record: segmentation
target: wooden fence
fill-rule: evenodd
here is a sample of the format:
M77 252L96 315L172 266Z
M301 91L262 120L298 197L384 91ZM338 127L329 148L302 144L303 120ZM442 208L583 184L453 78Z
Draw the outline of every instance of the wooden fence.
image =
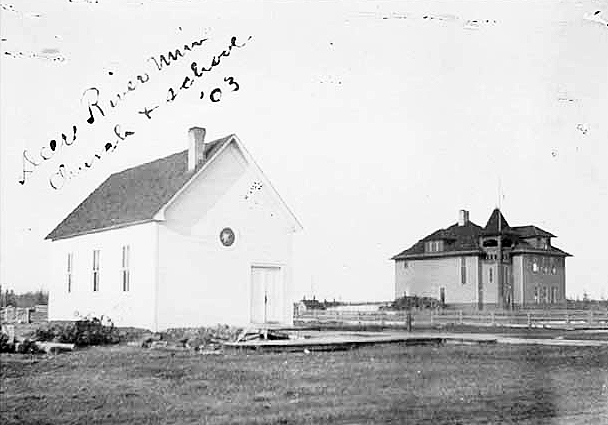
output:
M38 305L34 307L4 307L0 309L0 321L2 324L25 323L40 323L48 320L48 305Z
M420 310L411 312L413 326L420 325L456 324L482 326L510 326L533 327L556 326L593 326L608 327L608 311L602 310L535 310L474 312L470 311L448 310ZM294 316L294 322L304 324L328 323L347 324L372 324L390 326L404 326L407 322L407 311L376 311L372 312L307 310Z

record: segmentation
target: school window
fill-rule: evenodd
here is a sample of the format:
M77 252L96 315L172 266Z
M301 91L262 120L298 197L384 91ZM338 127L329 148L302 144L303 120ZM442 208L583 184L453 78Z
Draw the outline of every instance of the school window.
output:
M125 293L129 291L130 277L129 260L130 262L130 246L126 245L122 247L122 260L121 273L122 289Z
M540 300L539 295L539 288L537 285L534 289L534 300L535 304L539 304Z
M491 267L489 270L489 282L492 283L493 281L493 270Z
M67 293L71 292L72 287L72 283L73 259L73 253L68 253L67 260Z
M537 258L533 258L532 261L532 271L535 273L539 271L539 267Z
M555 275L557 272L556 261L557 260L553 259L551 261L551 273Z
M466 284L466 259L465 257L461 257L460 261L461 275L461 282L463 285Z
M557 303L557 289L556 287L552 287L551 290L551 303Z
M545 285L542 289L542 299L544 303L548 303L549 301L549 296L548 289Z
M99 291L99 271L100 251L98 250L94 250L93 253L93 291Z
M408 263L407 261L403 261L403 266L404 268L408 268Z

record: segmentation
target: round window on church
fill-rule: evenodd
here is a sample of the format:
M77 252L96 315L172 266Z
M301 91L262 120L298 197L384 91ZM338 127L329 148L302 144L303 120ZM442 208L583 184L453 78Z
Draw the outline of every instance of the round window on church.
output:
M235 240L235 236L234 232L231 228L225 227L220 233L220 240L222 244L223 245L227 247L232 246Z

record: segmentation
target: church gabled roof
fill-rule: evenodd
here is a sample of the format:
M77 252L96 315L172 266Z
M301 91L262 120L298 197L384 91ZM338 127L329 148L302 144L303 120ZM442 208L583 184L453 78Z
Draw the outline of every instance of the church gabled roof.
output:
M152 220L154 216L196 173L206 162L200 163L194 171L188 172L188 150L184 151L166 157L112 174L64 219L45 239L56 240L109 228ZM207 143L205 150L205 156L209 159L222 147L232 139L232 135Z
M133 224L163 220L163 211L202 170L209 163L228 145L233 141L244 152L265 179L262 172L235 135L230 135L205 144L204 158L193 171L188 171L188 149L166 157L112 174L64 219L45 239L56 240ZM266 182L294 223L296 228L301 229L301 225L271 184Z

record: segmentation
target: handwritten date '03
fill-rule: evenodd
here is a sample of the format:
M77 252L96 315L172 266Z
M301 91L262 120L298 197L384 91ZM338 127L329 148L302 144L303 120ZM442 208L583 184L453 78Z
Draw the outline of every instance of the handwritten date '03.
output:
M222 90L220 87L216 87L210 91L208 97L211 102L216 103L220 101L222 97ZM239 83L235 81L233 77L225 77L223 81L227 83L232 92L238 91L240 87ZM152 112L160 107L159 105L151 107L146 107L142 110L137 112L143 116L144 114L148 119L152 119ZM166 98L167 103L173 102L176 98L177 94L172 87L168 91L167 100ZM182 85L179 90L187 90L191 85L192 80L190 80L190 84L186 86ZM201 90L199 98L203 100L206 96L206 92L202 91Z
M222 90L218 87L216 87L210 92L209 97L210 102L220 102L222 94ZM232 89L231 91L237 91L240 89L240 85L235 81L233 77L226 77L223 81L227 82ZM205 94L202 90L200 94L200 99L204 99Z

